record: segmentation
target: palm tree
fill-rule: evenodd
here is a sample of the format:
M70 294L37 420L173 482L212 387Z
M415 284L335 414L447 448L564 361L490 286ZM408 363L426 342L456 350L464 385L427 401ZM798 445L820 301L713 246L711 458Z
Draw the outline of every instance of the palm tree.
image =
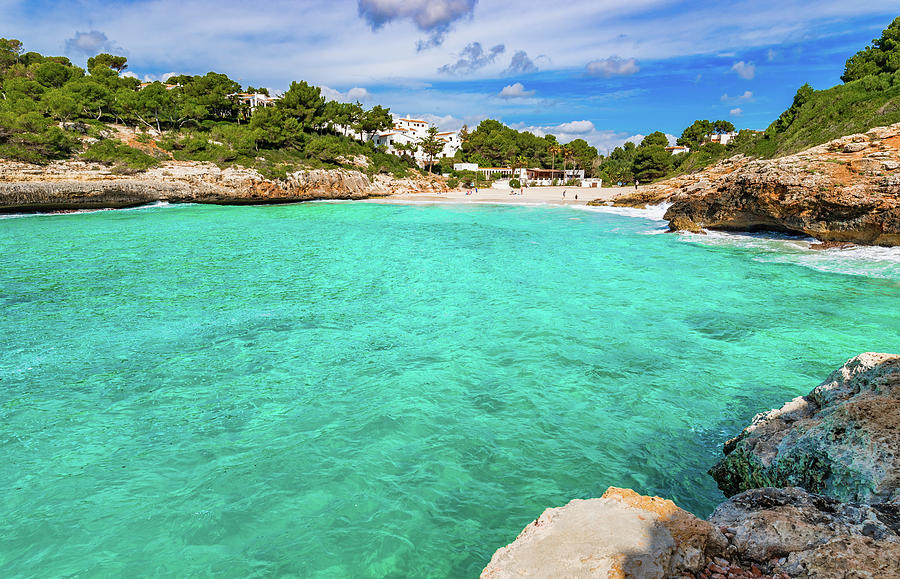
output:
M552 157L551 171L555 170L555 156L562 152L562 147L558 145L551 145L548 149Z
M518 178L515 177L517 169L527 167L528 163L528 159L522 155L513 158L511 165L512 170L514 174L510 178Z
M574 152L568 147L562 146L562 155L564 160L563 179L564 184L566 180L566 173L567 161L574 157Z

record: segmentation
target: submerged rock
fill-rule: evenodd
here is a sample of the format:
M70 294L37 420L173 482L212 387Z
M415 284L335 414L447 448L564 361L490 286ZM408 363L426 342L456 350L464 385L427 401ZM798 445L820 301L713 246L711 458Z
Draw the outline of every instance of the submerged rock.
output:
M677 576L686 572L699 572L706 567L710 558L721 553L726 545L725 537L712 525L679 508L671 501L656 497L642 496L631 490L610 487L600 499L574 500L563 507L546 509L542 515L523 530L512 544L497 550L480 576L484 579L497 579L510 577L634 577L659 578Z
M799 488L764 488L746 491L719 505L709 519L711 523L727 530L729 538L728 557L737 559L745 565L756 565L777 573L783 572L794 578L859 577L884 578L900 576L900 507L893 505L868 505L842 503L828 497L809 493Z
M726 456L709 471L727 496L752 488L794 486L850 502L892 502L900 504L900 355L865 353L850 360L808 395L794 399L781 408L757 415L751 424L737 437L727 442L724 449Z

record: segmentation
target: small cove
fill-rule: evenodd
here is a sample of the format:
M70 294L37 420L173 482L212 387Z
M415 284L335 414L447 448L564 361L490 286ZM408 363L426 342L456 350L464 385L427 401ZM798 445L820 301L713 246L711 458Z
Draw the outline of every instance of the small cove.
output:
M160 206L140 209L0 220L0 331L4 344L0 370L0 474L11 488L0 502L0 569L4 576L45 575L220 574L230 576L472 576L544 508L599 495L611 484L667 497L703 517L723 498L705 471L719 457L721 445L759 412L805 393L848 358L862 351L900 351L900 269L890 252L875 261L801 251L789 241L691 240L675 235L646 235L659 225L649 220L564 207L383 205L352 202L263 207Z

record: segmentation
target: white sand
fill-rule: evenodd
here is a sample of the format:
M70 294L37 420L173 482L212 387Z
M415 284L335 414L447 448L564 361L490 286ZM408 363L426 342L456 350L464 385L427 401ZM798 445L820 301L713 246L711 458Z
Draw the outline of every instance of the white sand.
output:
M594 188L560 187L529 187L522 190L522 194L511 195L509 190L486 188L479 188L477 193L471 188L471 195L467 195L467 189L460 189L438 194L432 192L422 193L398 194L387 197L366 199L367 202L386 203L403 203L416 202L439 203L486 203L583 205L594 199L611 200L624 193L633 192L634 187Z

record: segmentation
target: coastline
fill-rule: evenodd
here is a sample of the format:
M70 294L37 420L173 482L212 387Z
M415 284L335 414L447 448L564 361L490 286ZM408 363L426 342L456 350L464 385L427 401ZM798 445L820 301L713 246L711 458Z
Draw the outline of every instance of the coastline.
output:
M518 205L548 204L570 206L584 206L592 202L600 204L612 201L634 189L630 187L600 188L559 187L529 187L522 189L522 194L512 195L512 190L488 188L471 189L472 193L467 195L467 189L455 189L444 192L405 192L393 194L385 197L370 198L362 201L373 203L398 204L411 202L479 204L477 203L496 203Z

